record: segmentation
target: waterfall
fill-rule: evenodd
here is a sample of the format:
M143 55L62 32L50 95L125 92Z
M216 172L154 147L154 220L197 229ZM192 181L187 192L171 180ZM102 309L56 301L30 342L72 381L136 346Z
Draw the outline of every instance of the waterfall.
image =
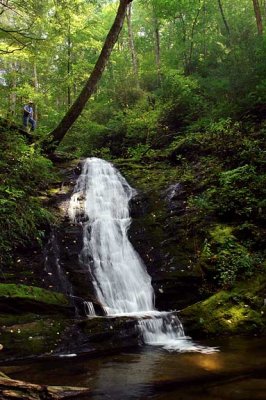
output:
M175 349L181 351L206 351L202 347L194 344L186 337L181 323L177 317L172 313L156 311L154 305L154 293L151 283L151 278L148 274L145 265L138 254L134 249L127 236L127 232L131 222L129 211L129 202L136 193L129 185L125 179L109 162L96 158L87 158L84 162L81 174L74 189L69 208L69 216L73 222L83 224L83 247L80 257L80 261L89 268L93 279L93 285L98 299L109 316L132 315L139 319L139 329L146 344L159 345L169 349Z
M92 302L86 301L84 303L84 309L85 313L88 317L91 316L96 316L96 314L94 306Z

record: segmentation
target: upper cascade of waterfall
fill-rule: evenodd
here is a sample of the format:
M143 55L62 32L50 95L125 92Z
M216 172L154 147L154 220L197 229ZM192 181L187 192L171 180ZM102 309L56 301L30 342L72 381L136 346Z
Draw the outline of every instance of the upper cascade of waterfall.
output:
M78 180L70 203L69 214L73 221L83 220L84 240L83 250L81 255L82 261L92 266L91 271L94 278L94 286L98 298L105 307L107 314L136 313L155 309L153 303L154 295L151 280L142 261L128 239L127 233L131 220L129 214L129 202L136 192L110 163L97 158L90 158L85 160L81 174Z

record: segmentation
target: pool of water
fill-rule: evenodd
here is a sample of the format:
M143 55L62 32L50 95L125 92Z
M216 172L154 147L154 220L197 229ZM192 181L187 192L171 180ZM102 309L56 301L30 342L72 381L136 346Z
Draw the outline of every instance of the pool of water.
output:
M205 342L201 345L218 346L220 351L212 354L168 352L159 348L146 346L136 350L94 359L65 358L48 362L37 362L30 364L1 367L1 370L14 379L28 380L32 383L89 387L92 394L86 398L96 400L133 400L137 399L180 400L266 400L266 338L230 338Z

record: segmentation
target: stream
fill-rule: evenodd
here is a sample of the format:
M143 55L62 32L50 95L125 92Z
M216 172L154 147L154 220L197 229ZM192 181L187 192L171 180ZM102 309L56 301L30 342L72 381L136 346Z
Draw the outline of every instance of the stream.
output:
M152 346L145 346L137 350L93 359L81 358L67 358L44 362L4 367L0 368L11 377L15 379L22 379L41 384L83 386L91 388L92 392L88 399L103 400L107 399L118 400L148 399L167 400L266 400L266 377L265 373L266 361L266 347L265 338L236 338L217 339L205 341L202 345L207 346L219 346L220 352L210 354L194 353L181 353L171 352Z
M2 371L12 378L52 386L77 386L90 388L91 394L87 398L95 400L132 400L136 399L179 400L266 400L266 346L265 339L257 337L247 338L219 338L195 341L186 336L181 322L173 312L155 310L154 302L154 292L145 266L128 239L127 232L131 221L129 213L129 204L134 192L119 172L108 162L96 158L86 159L70 202L69 215L73 223L82 226L83 234L83 246L80 256L80 262L90 271L95 294L107 318L129 316L137 319L137 328L142 341L142 346L115 354L109 353L97 358L86 355L67 354L50 358L46 360L22 361L1 367ZM92 302L86 302L85 307L88 318L93 319L97 316Z

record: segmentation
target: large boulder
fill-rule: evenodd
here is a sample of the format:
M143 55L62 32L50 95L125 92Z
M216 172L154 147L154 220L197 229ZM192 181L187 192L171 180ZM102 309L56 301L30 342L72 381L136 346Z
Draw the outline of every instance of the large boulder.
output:
M260 274L255 278L238 284L230 291L223 290L217 293L205 300L192 305L180 311L179 316L184 326L186 333L194 337L215 336L242 334L266 334L266 307L265 303L266 293L266 280L264 274Z

